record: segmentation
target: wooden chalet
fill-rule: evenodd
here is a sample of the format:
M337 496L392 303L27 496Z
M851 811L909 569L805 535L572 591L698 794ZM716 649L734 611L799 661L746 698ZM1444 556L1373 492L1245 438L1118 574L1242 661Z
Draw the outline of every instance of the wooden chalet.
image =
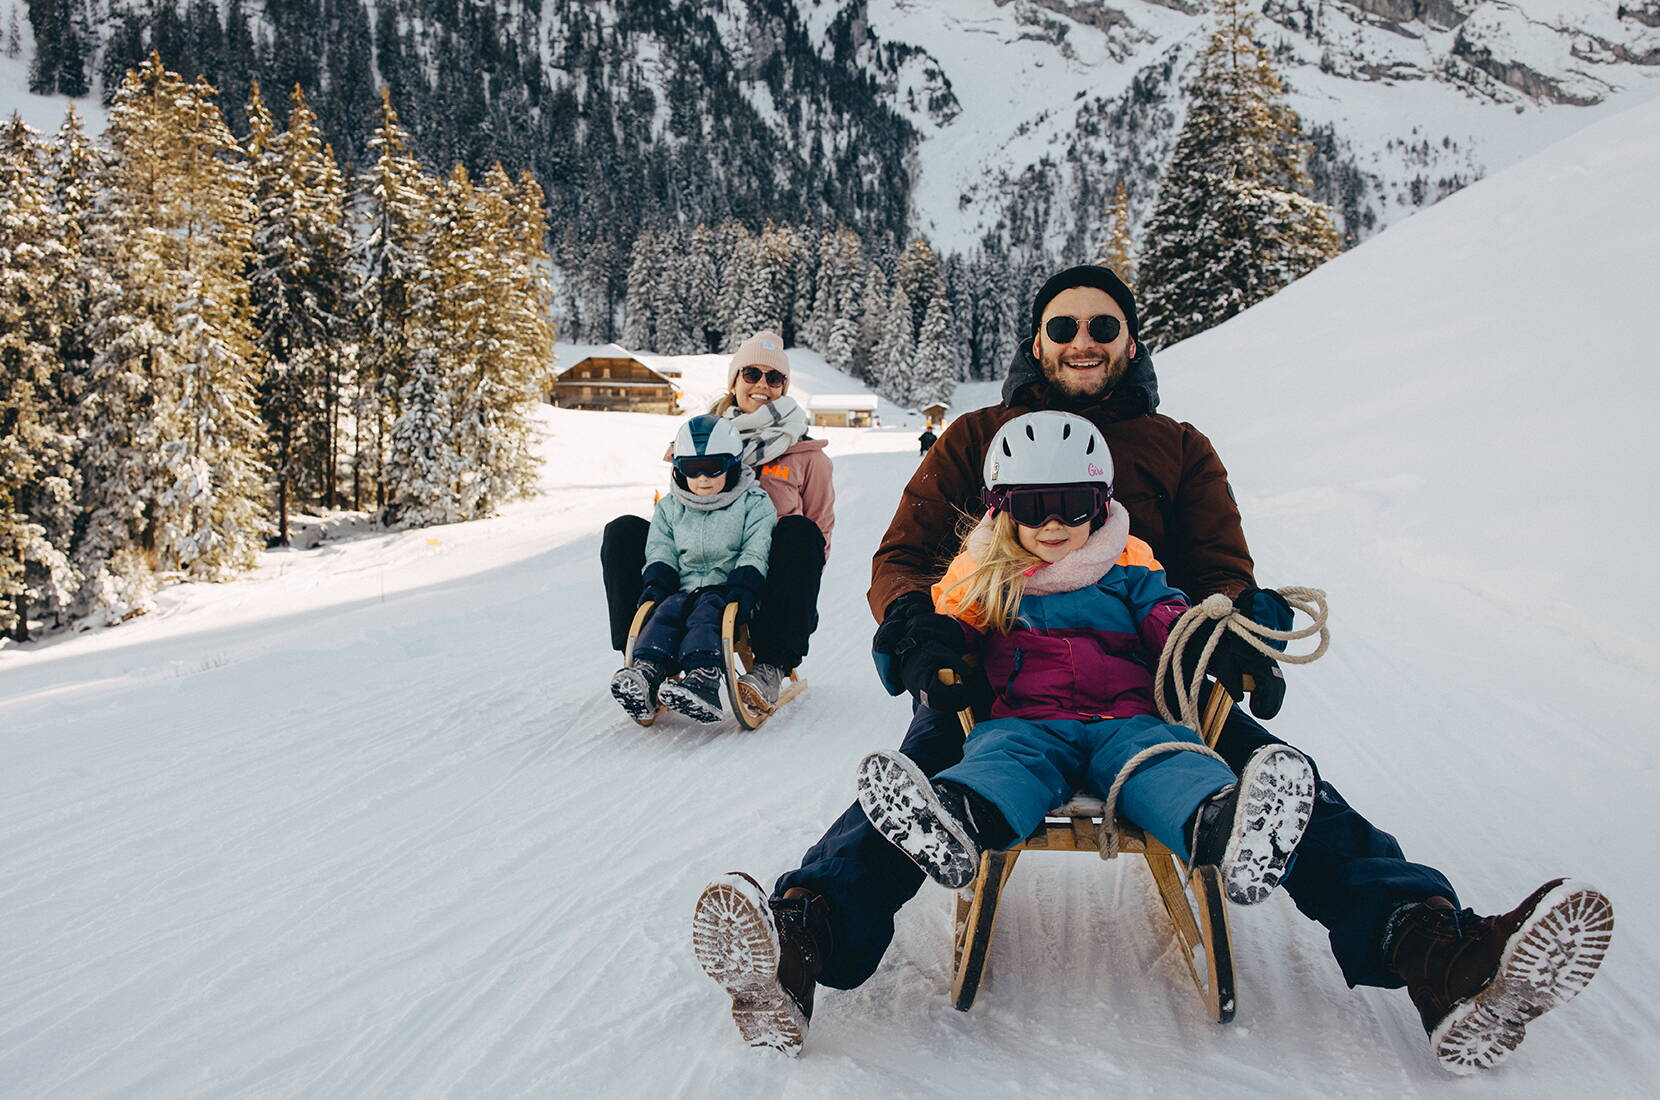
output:
M680 380L674 372L652 364L618 345L610 345L580 360L557 374L549 397L550 403L561 408L604 411L621 411L675 415L679 410Z
M876 416L878 401L876 395L864 394L860 395L815 395L808 400L813 424L820 426L845 427L871 427L878 423Z

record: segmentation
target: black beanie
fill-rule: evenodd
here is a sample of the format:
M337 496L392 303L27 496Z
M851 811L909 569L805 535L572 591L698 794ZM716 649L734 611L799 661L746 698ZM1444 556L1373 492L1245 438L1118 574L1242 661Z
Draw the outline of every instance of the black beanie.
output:
M1137 311L1133 294L1118 276L1108 268L1094 265L1079 265L1060 272L1047 280L1034 298L1031 313L1031 333L1035 335L1042 320L1043 311L1050 302L1063 291L1077 287L1089 287L1103 290L1122 308L1131 339L1139 339Z

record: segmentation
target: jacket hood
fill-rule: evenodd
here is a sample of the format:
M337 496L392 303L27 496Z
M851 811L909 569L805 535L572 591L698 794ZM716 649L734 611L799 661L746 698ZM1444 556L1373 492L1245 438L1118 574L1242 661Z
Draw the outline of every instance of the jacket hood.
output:
M782 453L781 457L786 457L793 454L799 454L814 451L821 451L827 447L828 439L802 438Z
M1143 341L1138 341L1136 355L1132 358L1122 379L1099 403L1122 406L1122 415L1130 416L1155 413L1158 403L1157 382L1148 345ZM1048 388L1039 363L1032 355L1028 343L1017 348L1002 388L1002 401L1007 406L1025 406L1035 408L1058 408L1068 411L1078 411L1070 402L1048 403L1046 395ZM1097 403L1089 400L1085 406Z

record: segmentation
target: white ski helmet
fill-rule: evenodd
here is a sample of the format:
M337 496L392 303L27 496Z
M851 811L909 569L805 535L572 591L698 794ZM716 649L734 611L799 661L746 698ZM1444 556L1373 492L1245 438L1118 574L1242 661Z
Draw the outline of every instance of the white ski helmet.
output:
M740 433L730 421L716 414L702 414L688 419L678 430L673 447L673 458L716 456L723 455L742 456L743 444Z
M1058 411L1041 411L1020 415L1006 422L993 437L984 461L983 479L986 490L1009 486L1043 485L1102 484L1110 493L1114 476L1113 464L1106 442L1096 426L1082 416Z

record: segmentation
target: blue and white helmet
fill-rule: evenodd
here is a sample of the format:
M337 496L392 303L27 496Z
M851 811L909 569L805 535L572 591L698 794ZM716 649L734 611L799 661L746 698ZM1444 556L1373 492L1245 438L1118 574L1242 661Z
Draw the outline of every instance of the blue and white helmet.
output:
M1092 422L1076 414L1048 410L1024 414L1006 422L992 439L983 464L983 481L986 489L1014 486L1101 484L1111 491L1115 471L1105 439Z
M743 450L743 442L740 434L730 421L716 414L702 414L688 419L678 430L673 447L673 458L725 456L741 457Z

